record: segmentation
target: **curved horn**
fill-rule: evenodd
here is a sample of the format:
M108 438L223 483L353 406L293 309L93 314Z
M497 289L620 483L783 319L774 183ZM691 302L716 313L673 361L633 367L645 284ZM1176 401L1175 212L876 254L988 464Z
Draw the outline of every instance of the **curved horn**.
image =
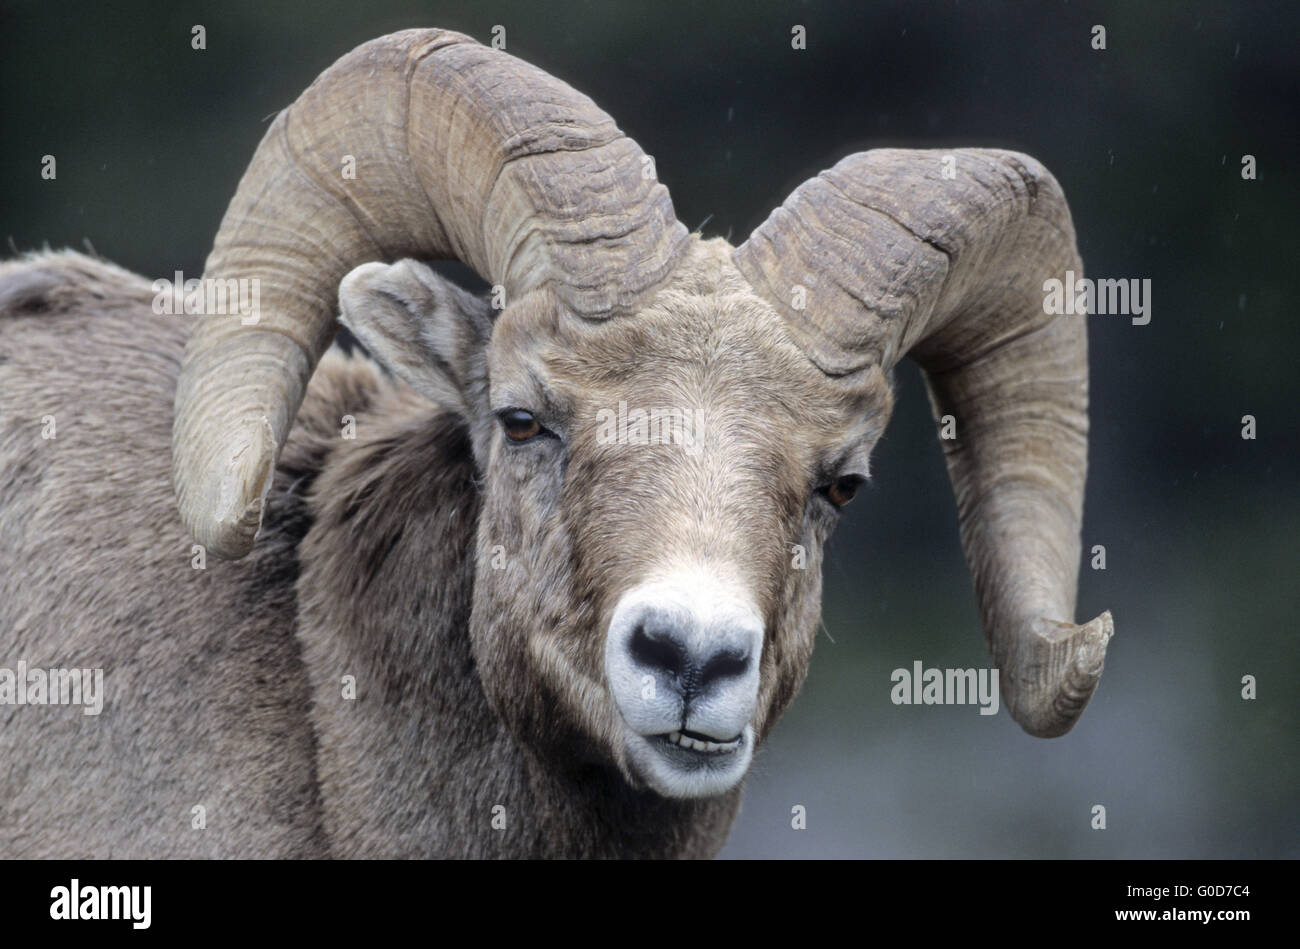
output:
M1039 163L1025 155L995 150L922 151L880 150L856 154L799 187L735 253L734 261L752 285L780 310L811 359L830 375L846 375L873 364L888 369L909 352L924 370L936 418L954 416L959 437L943 442L958 505L964 551L974 579L989 646L1001 676L1002 695L1013 717L1030 735L1059 736L1071 728L1096 688L1113 628L1109 612L1082 626L1073 625L1087 444L1087 351L1083 317L1045 314L1045 280L1082 272L1067 204L1057 182ZM806 309L791 308L793 286L805 286Z
M183 520L196 539L219 557L240 557L252 548L276 461L317 361L333 337L338 283L362 261L411 257L460 259L513 299L535 288L550 286L562 305L593 319L624 310L672 270L688 239L664 187L647 174L643 153L591 100L533 66L453 32L411 29L364 44L336 62L272 123L231 201L207 261L204 279L256 281L257 313L240 317L205 317L195 321L178 384L173 431L173 482Z

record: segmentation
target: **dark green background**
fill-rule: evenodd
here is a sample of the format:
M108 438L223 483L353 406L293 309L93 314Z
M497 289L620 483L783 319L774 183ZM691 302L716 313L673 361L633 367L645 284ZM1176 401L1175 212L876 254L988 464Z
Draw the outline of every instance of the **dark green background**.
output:
M1091 464L1083 542L1107 546L1108 570L1082 569L1079 619L1112 609L1117 629L1099 692L1074 732L1050 743L1029 738L1003 713L990 720L969 707L896 707L889 702L890 671L920 658L926 665L976 667L988 664L936 437L916 369L900 370L900 409L874 460L875 483L855 504L830 549L824 627L806 689L758 759L728 856L1297 856L1297 444L1293 289L1297 267L1297 12L1295 3L635 3L443 2L5 3L0 14L0 234L17 248L84 246L151 277L198 272L234 185L272 116L338 56L362 41L399 28L442 25L488 41L495 23L506 26L507 49L590 93L653 156L685 225L740 242L795 185L853 151L875 146L1004 146L1032 153L1053 171L1068 193L1089 275L1152 279L1153 319L1146 327L1115 317L1090 317L1093 376ZM1259 700L1240 699L1242 674L1258 676ZM791 805L808 807L808 829L790 830ZM57 156L58 180L40 180L43 154ZM1241 180L1241 155L1256 155L1258 180ZM1092 805L1107 806L1108 830L1090 829ZM207 51L190 49L192 24L207 27ZM790 27L807 27L807 50L791 50ZM1107 50L1090 48L1092 25L1107 27ZM1258 419L1258 439L1240 438L1242 415Z

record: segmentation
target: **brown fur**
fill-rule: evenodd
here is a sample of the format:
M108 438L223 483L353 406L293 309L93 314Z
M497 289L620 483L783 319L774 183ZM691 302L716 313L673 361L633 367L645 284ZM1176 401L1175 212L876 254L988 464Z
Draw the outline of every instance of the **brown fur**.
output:
M821 374L787 338L775 313L751 295L728 261L725 242L693 242L690 258L644 313L595 325L565 314L545 290L513 303L477 349L443 332L426 333L431 358L393 380L368 359L330 352L317 370L278 468L262 533L251 557L194 568L168 480L172 401L188 318L153 315L147 281L73 252L0 263L0 665L103 667L107 698L98 718L76 708L0 706L0 856L705 856L720 849L739 805L740 787L717 798L669 801L640 786L615 739L617 713L602 683L601 642L613 603L629 585L686 558L738 572L755 592L766 626L756 730L765 735L803 683L820 614L820 552L836 515L815 491L846 455L861 464L889 414L889 389L878 371L838 382ZM701 404L726 437L694 459L657 445L632 451L595 443L594 412L623 400L632 405ZM490 413L521 398L540 400L566 444L507 445ZM486 305L442 288L432 304L400 273L414 320L486 320ZM441 407L418 393L447 391L448 376L463 402ZM790 569L794 544L806 548L808 569ZM56 416L57 438L41 439L41 418ZM193 806L206 808L207 829L191 829ZM355 417L356 439L340 437L345 415ZM343 698L343 677L356 677L356 699Z

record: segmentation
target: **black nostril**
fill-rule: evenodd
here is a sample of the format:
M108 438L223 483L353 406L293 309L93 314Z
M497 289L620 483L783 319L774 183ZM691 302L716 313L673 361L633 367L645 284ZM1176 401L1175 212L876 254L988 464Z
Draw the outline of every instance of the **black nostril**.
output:
M673 676L680 676L686 664L685 650L681 644L671 639L655 638L648 634L643 626L639 626L633 634L630 645L631 654L638 663L644 666L664 670Z
M748 657L741 653L733 651L724 651L711 658L704 666L700 674L701 688L717 680L741 676L748 670Z

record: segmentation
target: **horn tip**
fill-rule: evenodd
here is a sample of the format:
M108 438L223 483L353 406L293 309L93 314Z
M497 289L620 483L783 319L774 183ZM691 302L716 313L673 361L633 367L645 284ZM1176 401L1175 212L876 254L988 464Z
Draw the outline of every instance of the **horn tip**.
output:
M1082 626L1042 618L1029 637L1033 658L1030 664L1037 674L1030 679L1015 678L1017 694L1026 685L1025 695L1014 694L1009 705L1013 717L1028 734L1044 738L1060 737L1072 729L1097 688L1103 670L1106 651L1115 630L1111 611L1105 611Z
M276 454L273 430L269 418L263 417L258 422L236 433L223 461L218 461L198 478L198 490L191 495L200 502L182 509L183 519L196 539L210 553L221 559L239 559L250 552L260 529L268 495L273 484Z

